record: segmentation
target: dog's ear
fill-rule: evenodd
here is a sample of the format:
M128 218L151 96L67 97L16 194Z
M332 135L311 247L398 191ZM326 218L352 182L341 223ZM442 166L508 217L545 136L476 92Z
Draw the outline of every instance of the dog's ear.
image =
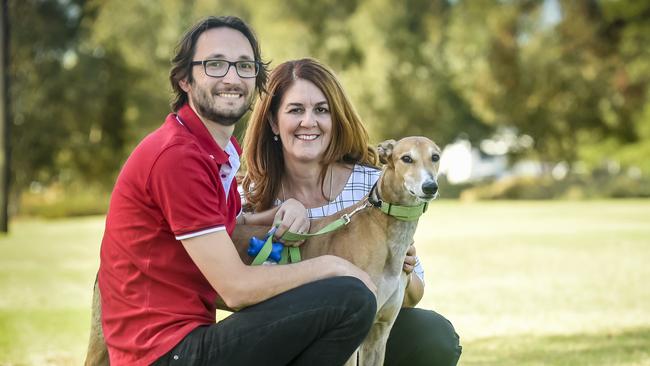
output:
M396 142L396 141L391 139L380 143L377 148L378 156L381 163L386 164L390 161L390 158L392 154L393 148L393 147Z

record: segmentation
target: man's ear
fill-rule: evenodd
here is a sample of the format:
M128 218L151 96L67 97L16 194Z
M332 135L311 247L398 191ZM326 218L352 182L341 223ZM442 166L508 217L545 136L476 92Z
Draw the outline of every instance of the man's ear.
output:
M187 80L187 78L183 78L185 79L182 79L178 82L180 87L184 92L189 93L190 89L190 84Z
M380 162L384 164L388 164L391 160L392 153L394 145L396 141L391 139L380 143L377 148L378 155Z

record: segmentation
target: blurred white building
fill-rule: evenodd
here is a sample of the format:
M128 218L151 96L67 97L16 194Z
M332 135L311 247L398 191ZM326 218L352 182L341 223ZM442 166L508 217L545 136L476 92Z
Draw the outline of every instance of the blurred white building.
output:
M531 147L533 142L532 138L526 135L518 136L514 130L505 129L497 132L492 138L484 140L480 143L480 147L473 147L468 139L460 138L453 143L446 145L442 152L440 170L440 174L445 175L448 181L453 184L472 182L490 178L496 179L509 176L538 176L542 174L542 165L538 162L528 160L520 161L509 168L507 154L512 151Z

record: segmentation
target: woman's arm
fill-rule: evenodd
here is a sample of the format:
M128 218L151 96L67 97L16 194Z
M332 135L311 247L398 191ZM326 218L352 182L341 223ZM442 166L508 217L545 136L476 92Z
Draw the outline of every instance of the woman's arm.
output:
M273 236L279 240L286 231L290 231L296 233L308 233L311 223L308 216L308 211L301 202L291 198L281 204L281 205L259 213L242 213L237 218L237 224L270 226L278 224L278 227ZM289 244L293 246L302 244L304 241L292 242Z
M419 302L422 298L424 293L424 284L418 275L414 273L410 273L408 276L408 280L403 302L401 307L415 307Z
M252 225L271 226L276 214L280 207L281 206L277 206L263 212L255 213L248 213L242 212L237 218L237 224L248 225Z
M407 251L403 269L407 275L407 284L402 305L402 307L415 307L423 297L424 291L424 283L417 274L413 273L413 271L417 263L416 250L415 246L411 244Z

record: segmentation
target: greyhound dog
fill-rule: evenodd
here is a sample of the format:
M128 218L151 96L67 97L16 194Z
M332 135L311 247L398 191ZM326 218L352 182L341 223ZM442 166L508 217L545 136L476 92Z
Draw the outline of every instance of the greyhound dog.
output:
M406 208L415 208L421 214L430 200L434 199L438 193L437 177L441 150L434 142L424 137L407 137L398 141L388 140L380 144L377 149L380 161L384 164L383 171L374 188L365 199L338 213L312 222L310 232L316 232L343 215L349 218L349 223L339 230L326 235L312 237L300 246L302 258L307 259L326 254L334 254L350 261L368 273L377 287L377 314L371 330L359 348L358 365L383 366L387 338L403 302L407 278L402 269L408 247L413 241L419 215L404 217L390 211L402 212ZM99 291L95 284L90 341L85 366L108 365L108 356L101 329L100 314L101 310ZM235 229L232 238L242 259L248 264L253 260L247 255L248 240L253 236L263 237L269 227L240 225ZM349 366L358 364L356 354L345 364Z

